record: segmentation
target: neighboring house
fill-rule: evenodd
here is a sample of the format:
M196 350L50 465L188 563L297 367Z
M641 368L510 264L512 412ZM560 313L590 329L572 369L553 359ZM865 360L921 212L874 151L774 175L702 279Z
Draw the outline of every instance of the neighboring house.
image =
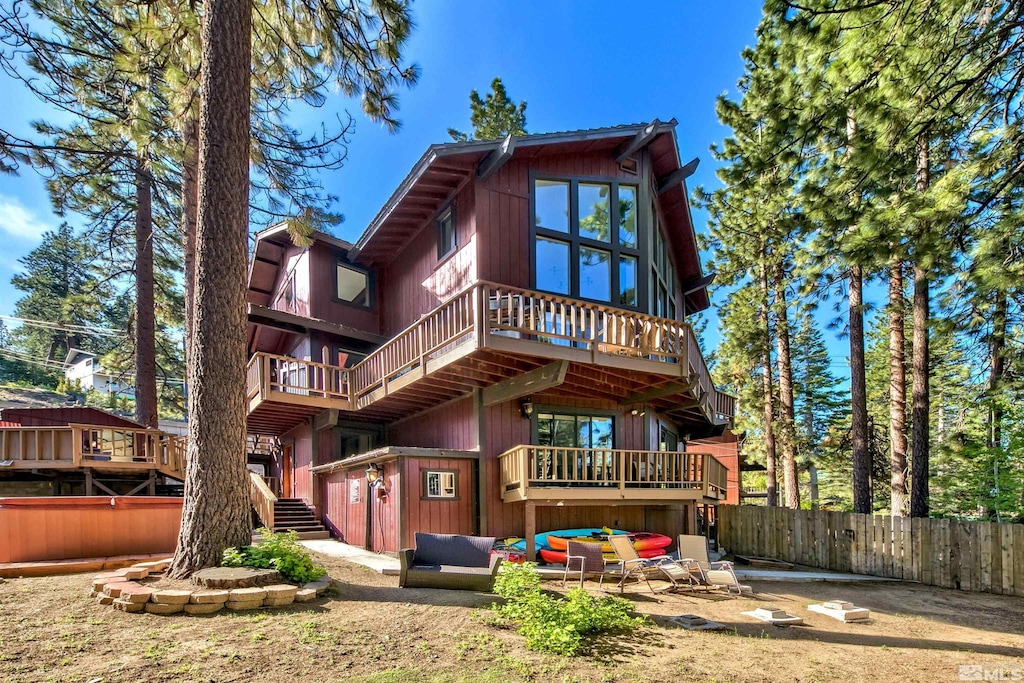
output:
M726 430L735 411L735 397L716 390L687 317L710 306L684 183L697 165L680 163L674 121L436 145L428 149L354 245L318 232L309 248L294 247L282 225L258 233L248 281L249 318L248 426L251 436L277 437L272 472L284 497L303 499L335 535L352 544L388 552L412 545L415 530L528 538L547 529L606 526L674 534L706 528L718 502L738 502L737 440Z
M93 390L103 394L108 394L112 393L122 397L134 398L134 387L120 380L115 376L104 371L96 354L78 349L72 347L69 351L63 366L64 377L71 383L80 383L82 391Z

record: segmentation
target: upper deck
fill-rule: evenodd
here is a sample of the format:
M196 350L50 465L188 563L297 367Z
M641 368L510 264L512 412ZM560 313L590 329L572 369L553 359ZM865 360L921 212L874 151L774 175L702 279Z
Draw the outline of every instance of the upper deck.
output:
M456 294L349 369L260 352L251 358L247 375L250 433L279 434L324 409L346 410L373 419L396 419L561 360L567 364L558 392L572 396L609 398L624 406L648 404L683 421L710 424L726 422L735 414L735 397L716 389L692 328L686 323L604 305L488 282L477 282Z

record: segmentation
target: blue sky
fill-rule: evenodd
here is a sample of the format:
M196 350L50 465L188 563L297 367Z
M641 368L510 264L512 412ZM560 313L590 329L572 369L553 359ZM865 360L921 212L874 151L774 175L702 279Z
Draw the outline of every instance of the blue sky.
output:
M761 4L753 1L660 3L655 6L613 2L422 0L414 6L417 27L406 54L423 69L418 86L401 94L401 132L391 134L362 116L356 103L335 95L322 109L295 111L293 124L309 131L347 108L357 120L344 169L322 174L323 185L340 199L337 209L346 217L336 233L347 240L356 238L429 144L448 141L447 127L470 130L468 96L470 89L487 90L493 77L501 76L512 98L527 101L527 129L533 133L676 118L682 158L700 157L702 162L688 186L718 187L709 146L729 133L715 117L715 99L723 93L734 93L743 68L740 51L755 41L754 30L761 16ZM61 222L51 211L43 180L27 169L19 177L0 177L0 314L11 314L18 293L8 285L18 259L38 244L41 233ZM26 132L28 120L54 118L16 83L0 73L0 86L5 102L0 121L5 128ZM713 319L706 340L711 347L718 341ZM706 217L695 212L697 230L705 230ZM831 343L842 360L842 342Z

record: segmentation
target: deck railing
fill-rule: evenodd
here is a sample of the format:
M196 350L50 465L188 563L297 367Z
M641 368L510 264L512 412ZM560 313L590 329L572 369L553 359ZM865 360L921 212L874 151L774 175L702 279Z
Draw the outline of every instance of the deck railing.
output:
M477 286L462 291L387 342L353 367L350 373L354 408L362 408L375 400L378 389L386 395L390 383L410 373L425 372L427 363L435 356L472 338L476 325L478 305Z
M500 338L512 338L589 352L592 357L613 356L684 365L686 371L679 374L694 379L707 410L717 416L731 417L735 409L735 398L716 390L693 331L687 323L570 298L486 282L477 282L456 294L349 369L259 352L251 358L247 369L248 399L276 392L344 401L350 409L362 409L397 388L430 371L430 361L469 342L479 347L498 346Z
M725 466L709 454L699 453L617 449L572 448L519 445L500 455L500 481L503 493L518 489L523 500L528 497L528 489L552 487L631 490L632 497L643 498L644 490L667 489L701 491L705 497L724 498L727 485Z
M272 354L258 353L251 358L247 367L247 395L249 399L268 392L279 392L311 397L347 401L349 397L349 372L345 369L327 364Z
M16 468L69 468L76 467L161 469L173 473L184 472L185 458L185 438L171 436L157 430L78 424L71 424L61 427L0 427L0 460Z
M264 527L273 530L274 526L274 506L278 499L262 476L254 472L249 472L250 479L251 503Z

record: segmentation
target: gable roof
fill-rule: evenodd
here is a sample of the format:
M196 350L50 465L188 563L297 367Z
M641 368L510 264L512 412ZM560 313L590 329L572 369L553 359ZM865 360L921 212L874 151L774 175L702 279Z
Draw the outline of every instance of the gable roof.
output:
M500 140L482 140L433 144L426 150L375 216L349 252L349 258L370 265L386 263L467 181L485 174L498 155L528 157L544 154L590 153L601 152L617 155L638 135L646 136L645 146L649 149L655 179L659 185L666 183L658 198L670 229L668 237L685 290L694 289L687 297L687 311L696 312L710 305L701 263L690 211L675 131L677 123L674 118L664 123L656 119L652 122L618 125L609 127L516 136Z
M70 348L64 362L63 367L66 368L88 358L97 358L97 354L87 351L75 348Z

